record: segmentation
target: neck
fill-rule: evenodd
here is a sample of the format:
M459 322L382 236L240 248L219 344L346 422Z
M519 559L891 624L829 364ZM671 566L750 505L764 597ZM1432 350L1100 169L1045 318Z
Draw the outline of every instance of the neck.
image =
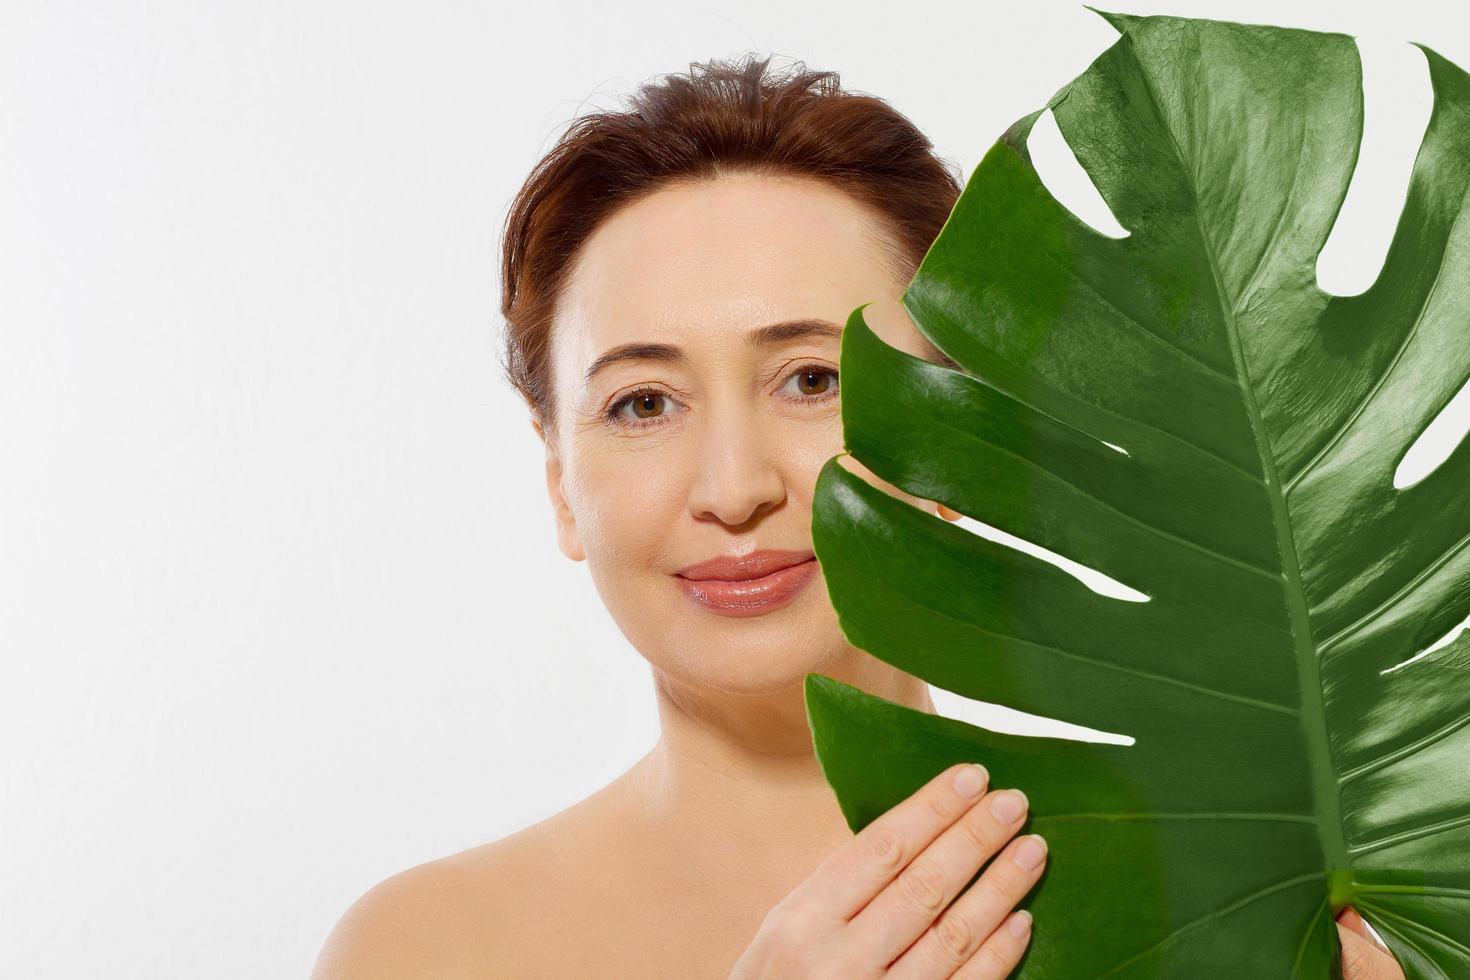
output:
M763 853L776 861L794 851L820 853L852 835L816 760L804 705L803 677L785 687L760 695L736 694L688 685L654 669L661 735L655 747L635 766L634 785L649 817L675 831L687 829L729 848L732 861ZM931 713L935 711L926 682L851 647L849 654L817 671L890 701Z

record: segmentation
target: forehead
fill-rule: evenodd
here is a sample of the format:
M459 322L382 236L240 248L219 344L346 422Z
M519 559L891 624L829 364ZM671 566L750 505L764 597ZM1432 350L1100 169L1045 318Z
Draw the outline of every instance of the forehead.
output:
M687 346L737 340L749 328L784 319L816 316L841 323L856 305L891 294L895 288L878 243L882 228L868 210L839 189L810 178L734 175L665 187L613 213L587 240L572 268L559 310L555 344L558 364L575 371L612 345L637 341L660 341Z

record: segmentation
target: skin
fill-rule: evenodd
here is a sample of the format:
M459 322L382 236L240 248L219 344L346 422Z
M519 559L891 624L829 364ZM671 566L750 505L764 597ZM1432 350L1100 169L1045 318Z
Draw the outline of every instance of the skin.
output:
M917 710L934 712L927 685L847 643L819 573L791 604L760 616L728 619L702 609L678 592L671 573L697 560L761 548L809 549L812 499L819 467L842 448L838 393L839 336L807 336L759 351L745 344L754 327L805 317L837 324L864 302L866 321L887 344L924 357L923 339L898 300L907 278L887 265L875 217L837 188L806 178L728 174L696 183L670 185L618 210L595 231L578 254L551 338L557 417L531 422L544 444L546 484L561 552L588 565L598 592L619 627L652 668L661 728L659 741L625 773L581 803L506 838L401 872L369 891L344 915L324 948L313 977L634 976L726 977L771 910L852 836L813 755L802 692L805 674L816 671ZM1350 980L1388 980L1403 974L1371 941L1357 920L1340 927ZM684 361L619 360L585 381L588 366L604 351L629 342L665 342L685 351ZM840 462L888 492L947 520L960 517L944 506L906 494L845 455ZM615 410L638 427L618 426L605 413L635 391L657 395Z

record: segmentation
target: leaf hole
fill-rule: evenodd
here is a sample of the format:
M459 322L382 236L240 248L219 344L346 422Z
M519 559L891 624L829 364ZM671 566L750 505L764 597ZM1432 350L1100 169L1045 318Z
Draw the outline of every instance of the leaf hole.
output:
M1324 292L1339 296L1354 296L1366 291L1379 277L1406 200L1414 164L1433 109L1433 90L1424 53L1408 42L1355 37L1362 69L1363 129L1359 152L1343 204L1316 264L1317 284Z
M1032 164L1043 185L1054 198L1082 222L1103 236L1116 239L1129 237L1130 232L1120 224L1098 190L1091 177L1082 166L1062 134L1051 110L1047 109L1036 119L1026 141Z
M1397 670L1414 663L1451 644L1463 633L1470 628L1470 616L1465 621L1452 627L1444 636L1415 655L1393 666L1379 671L1381 675Z
M953 523L985 539L1019 550L1049 563L1071 575L1094 592L1111 598L1134 602L1149 602L1151 597L1095 569L1072 560L1032 542L963 515Z
M931 695L937 713L990 731L1023 736L1061 738L1074 741L1095 742L1132 746L1136 741L1132 736L1099 730L1040 715L1025 712L999 704L971 699L930 684Z
M1423 480L1444 463L1470 432L1470 378L1419 435L1403 456L1395 470L1392 483L1395 489L1405 489Z

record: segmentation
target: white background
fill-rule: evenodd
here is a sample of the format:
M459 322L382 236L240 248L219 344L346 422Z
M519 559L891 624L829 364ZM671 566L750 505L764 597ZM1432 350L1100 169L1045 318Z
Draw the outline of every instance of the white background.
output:
M556 551L538 443L498 366L497 237L509 202L528 170L576 113L616 104L641 79L752 49L840 72L847 87L881 95L911 117L967 176L1000 132L1086 68L1117 34L1080 3L480 3L4 3L0 23L0 977L302 977L349 902L393 871L510 833L587 796L646 751L658 734L647 667L608 618L585 570ZM1322 278L1348 293L1366 287L1381 264L1430 104L1419 40L1470 68L1470 32L1460 4L1157 3L1141 8L1096 0L1102 8L1270 23L1358 34L1367 62L1367 146ZM1106 224L1065 151L1050 152L1037 149L1048 181L1090 221ZM1017 732L1061 730L938 692L940 710ZM1441 458L1464 430L1470 399L1459 399L1438 437Z

